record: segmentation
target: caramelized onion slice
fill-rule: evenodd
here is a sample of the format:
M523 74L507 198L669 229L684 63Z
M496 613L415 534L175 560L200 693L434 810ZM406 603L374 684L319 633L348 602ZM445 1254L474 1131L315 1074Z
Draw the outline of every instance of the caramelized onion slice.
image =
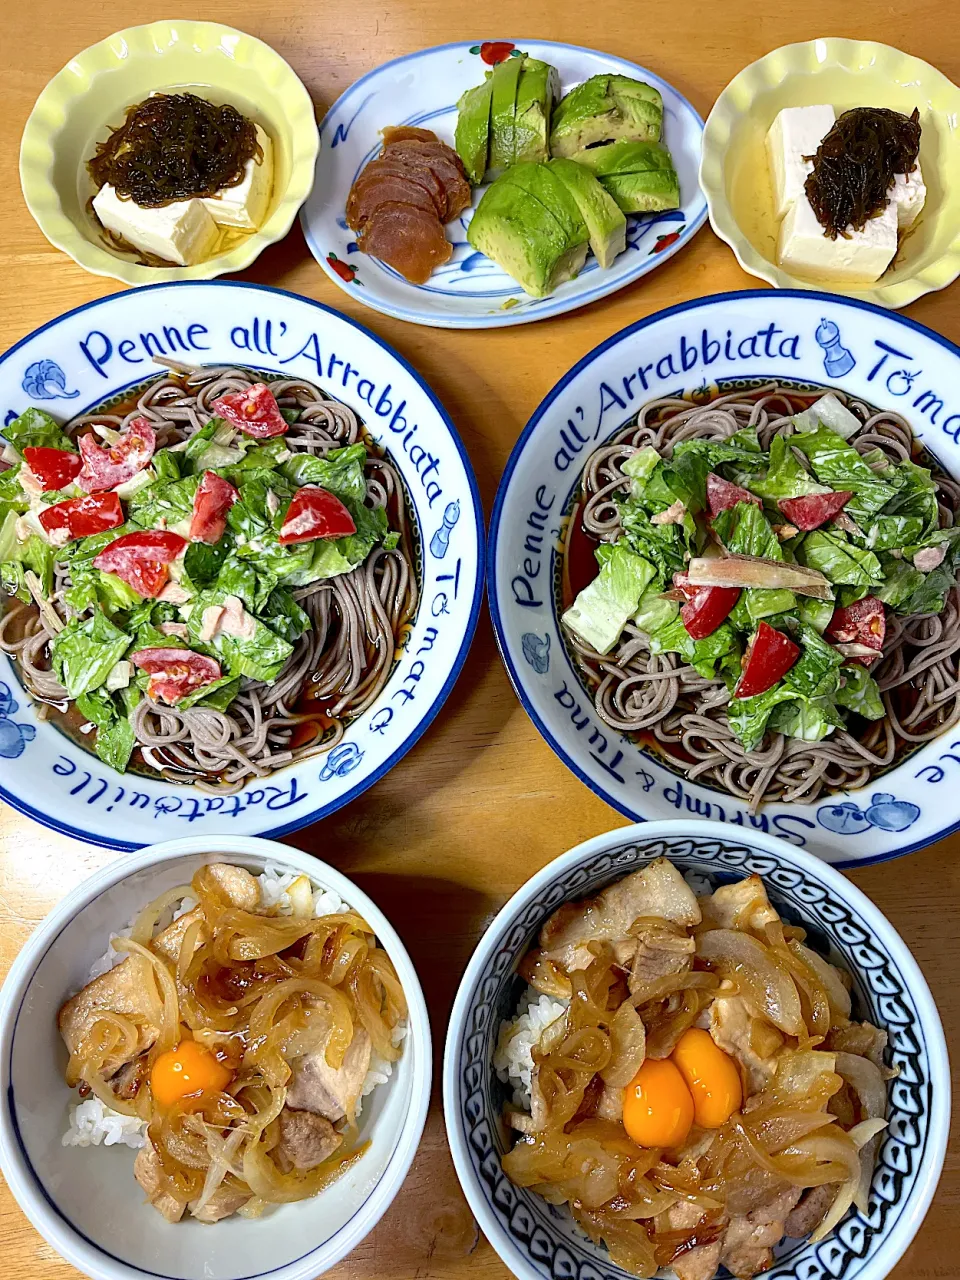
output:
M610 1020L609 1033L612 1051L611 1060L601 1073L605 1084L613 1088L624 1088L630 1083L643 1063L646 1051L646 1035L644 1023L630 1001L625 1001Z
M829 582L823 574L807 567L758 557L728 555L720 558L695 557L690 560L687 571L691 585L792 590L796 593L827 601L834 599Z
M806 1028L803 1021L800 1000L794 980L771 956L769 949L753 937L735 930L715 929L699 934L697 941L697 954L706 962L720 971L723 975L736 981L741 993L757 1015L766 1018L783 1032L797 1037L806 1036Z

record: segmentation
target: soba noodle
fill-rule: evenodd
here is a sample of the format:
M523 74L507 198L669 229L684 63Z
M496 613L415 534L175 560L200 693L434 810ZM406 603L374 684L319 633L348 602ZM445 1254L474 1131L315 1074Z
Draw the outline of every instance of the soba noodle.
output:
M401 539L393 551L378 546L354 571L293 590L293 596L312 620L273 685L245 678L240 692L227 711L197 705L183 710L143 697L130 717L144 763L171 781L192 782L202 790L230 793L288 763L332 749L341 740L347 723L373 705L389 678L404 630L416 614L418 595L412 530L408 522L402 480L389 460L370 452L366 463L367 503L387 508ZM102 425L121 430L136 416L147 417L156 431L158 448L186 440L214 415L209 405L219 396L245 388L258 380L252 372L233 366L195 368L159 359L173 370L150 385L127 414L93 413L78 416L64 428L71 436L86 426ZM71 586L69 568L58 564L49 607L26 605L12 599L0 624L0 648L17 659L27 688L51 711L66 709L66 693L49 668L49 645L57 630L75 614L63 597ZM362 439L362 425L352 410L305 381L282 378L268 383L281 408L297 408L300 414L283 439L292 451L322 455ZM291 742L297 725L317 720L318 712L297 710L296 701L310 685L327 730L321 740L294 747Z
M652 733L659 752L689 778L717 786L755 807L765 800L811 802L824 793L861 787L915 746L936 737L960 721L960 591L954 586L940 615L889 616L882 658L873 671L883 697L886 718L869 723L859 738L843 729L815 744L769 731L759 749L746 752L730 728L725 711L730 696L722 679L704 679L675 653L651 654L645 634L629 623L612 653L601 655L568 630L567 637L602 720L621 733ZM616 497L631 488L620 465L639 448L652 446L667 459L678 442L692 438L723 439L743 428L754 427L765 450L775 434L793 434L791 389L772 383L752 393L734 392L701 407L679 398L656 399L643 407L636 421L591 455L582 474L583 505L572 515L591 537L613 543L622 531ZM835 393L864 424L849 442L862 454L879 447L894 463L910 458L913 438L905 418ZM960 485L935 469L941 527L953 526L960 511Z

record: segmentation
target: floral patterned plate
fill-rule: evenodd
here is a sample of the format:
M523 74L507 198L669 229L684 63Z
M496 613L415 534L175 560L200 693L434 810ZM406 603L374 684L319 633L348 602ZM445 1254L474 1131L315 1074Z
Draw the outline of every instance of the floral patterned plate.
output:
M401 320L444 328L490 328L524 323L568 312L607 295L644 276L689 241L706 220L706 202L697 183L703 122L688 101L653 72L611 55L566 44L529 40L509 41L461 42L424 50L387 63L358 80L334 105L323 120L314 191L300 217L312 253L333 281L373 309ZM643 80L659 89L664 101L664 141L671 153L679 176L682 206L677 210L629 217L627 250L603 270L591 255L579 276L545 299L531 299L495 263L473 250L465 238L473 208L446 228L454 247L453 257L422 286L410 284L385 264L361 254L345 220L345 200L358 173L378 151L383 126L405 124L427 127L452 146L457 117L457 100L466 89L481 82L485 70L508 57L527 53L558 68L563 93L596 73L618 73ZM476 207L482 189L476 189L472 208Z

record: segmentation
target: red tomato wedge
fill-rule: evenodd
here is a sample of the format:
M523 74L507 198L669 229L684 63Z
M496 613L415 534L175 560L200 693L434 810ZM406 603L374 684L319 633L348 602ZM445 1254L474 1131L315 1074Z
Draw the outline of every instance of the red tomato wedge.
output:
M118 576L144 598L153 598L160 594L168 578L168 566L187 546L186 540L175 533L157 530L148 530L123 535L107 546L93 561L94 567Z
M190 541L217 544L225 531L227 514L232 506L239 498L239 492L234 486L214 472L208 470L204 473L194 497L190 534Z
M222 674L220 664L214 659L187 649L171 647L152 647L139 650L131 654L131 659L137 667L149 673L150 677L147 690L148 696L154 700L173 705L188 694L206 684L219 679Z
M279 534L279 542L284 545L315 540L344 537L356 532L356 526L347 508L335 495L320 487L309 485L301 488L294 494Z
M80 438L79 445L84 467L77 477L77 485L87 493L109 490L131 479L148 465L156 449L156 435L152 425L146 418L138 417L131 422L116 445L99 445L95 434L91 432Z
M780 509L793 525L804 531L811 531L837 516L853 495L851 491L838 491L824 494L808 495L790 499L782 499L777 503Z
M55 545L62 545L69 541L110 530L122 525L124 518L119 498L113 493L90 495L57 503L39 514L40 523Z
M761 621L749 642L742 666L742 674L734 692L734 698L749 698L765 692L776 684L795 663L800 655L800 648L784 634L769 626L765 621Z
M680 615L682 623L690 636L696 640L705 638L714 632L727 617L739 599L741 589L737 588L695 586L690 583L688 573L677 572L673 576L674 587L683 595L687 603L681 608Z
M710 471L706 477L706 496L710 514L713 518L725 510L732 508L740 502L750 502L762 507L762 500L744 488L726 480Z
M226 394L213 401L210 407L212 411L222 417L231 425L254 438L266 438L284 434L288 429L288 424L282 415L276 400L269 388L264 383L255 383L249 389L239 392Z
M837 607L825 633L830 640L840 644L858 644L875 651L872 656L861 655L848 659L867 667L880 656L885 638L886 625L884 604L877 597L868 596L845 607Z
M24 451L24 458L30 471L40 483L43 491L58 490L65 487L73 481L81 470L83 463L79 454L71 451L46 447L26 447Z

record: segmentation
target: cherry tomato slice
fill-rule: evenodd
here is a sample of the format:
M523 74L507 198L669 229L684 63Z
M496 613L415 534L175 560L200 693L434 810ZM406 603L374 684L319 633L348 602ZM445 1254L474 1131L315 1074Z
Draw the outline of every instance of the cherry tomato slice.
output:
M69 541L104 532L121 525L124 520L120 499L113 493L89 495L57 503L39 514L39 521L54 545L63 545Z
M133 419L116 445L100 447L93 431L79 438L79 446L83 461L83 468L77 477L77 485L87 493L109 490L131 479L148 465L156 449L156 435L152 425L145 417Z
M761 620L756 631L749 642L743 662L742 674L734 692L734 698L749 698L765 692L776 684L795 663L800 655L800 648L784 634Z
M695 640L703 639L712 634L726 619L736 604L740 596L740 588L714 587L694 588L695 593L680 610L680 618L688 634Z
M711 517L715 517L723 511L732 508L740 502L750 502L762 507L762 500L744 488L726 480L710 471L706 477L706 493L708 506Z
M837 607L824 634L831 640L839 644L857 643L875 651L874 655L852 657L847 660L867 667L879 657L884 644L886 627L884 605L877 597L868 596L845 607Z
M227 394L213 401L210 407L213 412L244 433L257 438L266 438L284 434L288 429L288 424L282 415L276 400L269 388L264 383L256 383L246 390Z
M94 567L118 576L144 598L154 598L159 595L168 579L168 564L181 554L188 544L180 535L167 531L149 530L123 535L105 548L93 561Z
M853 495L851 491L838 491L820 495L806 495L796 498L779 500L778 506L791 523L800 530L807 531L813 530L837 516Z
M334 494L317 486L308 485L301 488L294 494L279 534L279 542L284 545L320 539L345 537L356 532L356 526L347 508Z
M190 534L191 541L213 545L218 542L225 531L227 514L239 497L239 492L234 486L214 472L208 470L204 473L194 497Z
M26 447L22 452L29 470L41 485L41 492L63 489L74 480L81 470L83 463L80 454L66 450L44 447Z
M137 667L149 673L147 693L154 701L162 701L171 706L196 689L221 677L221 665L214 659L187 649L171 647L151 647L135 651L130 658Z

